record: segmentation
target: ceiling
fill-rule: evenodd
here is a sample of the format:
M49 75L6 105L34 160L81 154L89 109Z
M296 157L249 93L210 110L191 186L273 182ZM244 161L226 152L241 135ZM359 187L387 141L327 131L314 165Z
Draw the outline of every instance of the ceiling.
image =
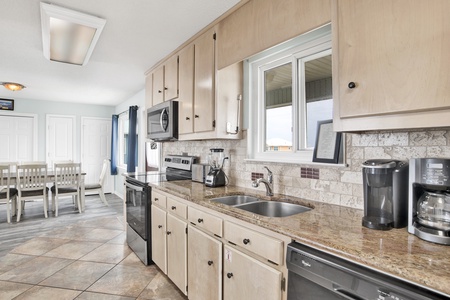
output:
M43 53L40 11L40 0L0 0L0 82L16 82L25 85L26 89L16 92L11 92L0 86L0 98L42 100L105 105L116 105L126 100L144 88L145 77L144 73L151 67L203 28L239 2L241 0L66 0L42 1L106 19L106 24L87 66L80 66L49 61L45 59Z

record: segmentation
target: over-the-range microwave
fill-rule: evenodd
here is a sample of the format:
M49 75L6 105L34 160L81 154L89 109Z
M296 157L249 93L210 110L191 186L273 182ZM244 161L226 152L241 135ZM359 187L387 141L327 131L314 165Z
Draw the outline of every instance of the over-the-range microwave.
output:
M147 110L147 137L152 140L157 141L173 141L178 139L178 102L171 100L153 106Z

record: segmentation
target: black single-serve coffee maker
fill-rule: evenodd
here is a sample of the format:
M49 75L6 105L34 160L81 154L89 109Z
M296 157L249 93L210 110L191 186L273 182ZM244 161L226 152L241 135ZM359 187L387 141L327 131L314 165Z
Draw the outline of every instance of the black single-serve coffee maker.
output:
M401 228L407 226L408 218L408 177L409 166L408 162L395 160L377 159L373 159L363 163L362 167L364 191L364 216L362 220L362 225L371 229L384 230L388 230L392 228Z

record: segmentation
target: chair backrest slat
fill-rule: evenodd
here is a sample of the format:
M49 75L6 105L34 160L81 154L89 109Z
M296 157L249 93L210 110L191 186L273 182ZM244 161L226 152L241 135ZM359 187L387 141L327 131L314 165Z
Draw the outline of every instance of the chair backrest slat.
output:
M55 163L55 184L56 188L73 187L78 188L80 187L81 171L81 163Z
M47 180L47 165L44 163L28 163L26 164L21 164L17 166L18 179L17 182L18 188L23 191L26 190L30 191L35 190L39 190L46 186Z

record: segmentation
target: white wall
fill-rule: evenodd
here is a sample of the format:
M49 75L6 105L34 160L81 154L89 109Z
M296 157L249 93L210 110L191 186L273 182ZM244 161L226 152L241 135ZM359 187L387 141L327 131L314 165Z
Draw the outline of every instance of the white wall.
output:
M70 103L49 101L22 99L15 99L14 108L13 113L19 113L36 114L38 117L38 160L42 161L46 160L46 114L61 115L71 115L76 117L76 131L74 147L74 161L81 161L80 147L81 143L81 117L93 117L110 118L114 112L114 106L96 105ZM7 115L9 111L2 111L3 114Z
M128 110L130 106L137 105L139 108L137 113L138 119L138 134L139 138L138 143L138 171L141 172L145 170L145 154L144 156L145 150L146 126L145 111L145 88L130 98L115 107L114 112L116 114L120 114L124 112L128 115ZM118 174L115 178L115 192L118 196L123 197L124 193L124 177L121 175L127 170L120 167L118 169Z

